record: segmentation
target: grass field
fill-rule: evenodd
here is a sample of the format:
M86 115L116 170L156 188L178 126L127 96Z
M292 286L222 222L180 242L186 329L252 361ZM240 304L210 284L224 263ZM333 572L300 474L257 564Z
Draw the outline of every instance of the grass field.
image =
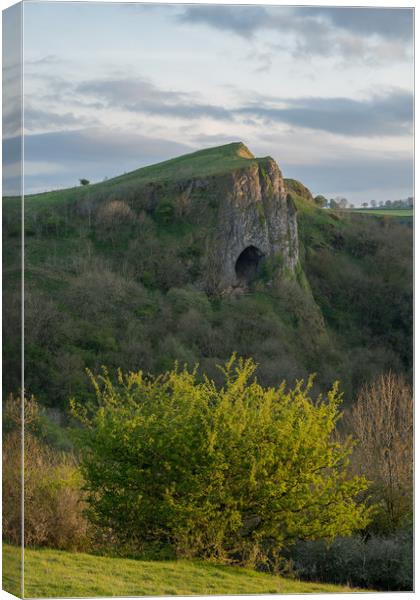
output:
M413 218L413 209L394 209L396 210L391 209L387 210L375 209L352 209L351 212L379 216L385 216L402 217Z
M141 561L116 558L100 557L79 553L71 553L43 549L41 550L25 550L25 597L141 596L157 595L262 594L289 593L334 593L356 591L347 587L296 581L243 568L225 566L199 561ZM3 589L18 595L19 567L20 548L3 545Z

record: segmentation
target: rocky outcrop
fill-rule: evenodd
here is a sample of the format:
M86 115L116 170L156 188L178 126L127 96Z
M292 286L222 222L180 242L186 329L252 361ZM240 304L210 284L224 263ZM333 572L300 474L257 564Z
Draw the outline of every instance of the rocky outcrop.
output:
M159 181L151 181L140 187L132 187L132 207L137 213L145 209L163 228L179 224L179 236L185 230L185 252L201 256L197 265L195 283L200 284L210 293L225 294L247 290L260 273L267 283L287 273L293 273L298 263L298 236L296 210L292 199L288 194L280 169L272 158L255 158L243 143L235 143L186 156ZM130 189L124 195L128 202Z
M280 169L271 157L257 160L247 167L229 174L230 184L224 197L220 199L215 230L209 241L207 270L213 286L224 292L246 288L265 264L269 263L273 276L279 275L287 269L293 272L298 262L298 238L296 210L292 200L287 194Z

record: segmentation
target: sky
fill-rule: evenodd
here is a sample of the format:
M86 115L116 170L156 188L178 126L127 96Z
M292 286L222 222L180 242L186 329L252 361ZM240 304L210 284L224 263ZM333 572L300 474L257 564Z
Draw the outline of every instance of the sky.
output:
M299 179L315 194L346 197L352 203L393 200L413 195L413 13L411 9L264 6L166 5L30 2L24 3L24 79L25 193L30 193L77 185L80 177L95 182L195 150L242 140L256 156L273 156L285 176ZM16 162L18 138L12 117L3 142L7 158L10 187L18 167Z

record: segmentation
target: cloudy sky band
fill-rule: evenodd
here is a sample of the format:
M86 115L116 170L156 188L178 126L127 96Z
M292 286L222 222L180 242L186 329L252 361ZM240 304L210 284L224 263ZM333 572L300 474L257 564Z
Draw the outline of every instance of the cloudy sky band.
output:
M97 180L206 146L242 139L256 154L273 155L286 175L299 178L316 193L348 196L357 203L374 194L379 201L412 194L413 48L411 10L306 8L298 7L173 5L169 6L121 5L32 2L25 6L25 101L27 192L31 192L77 184L79 176ZM346 163L354 177L346 176ZM75 30L79 44L74 43Z

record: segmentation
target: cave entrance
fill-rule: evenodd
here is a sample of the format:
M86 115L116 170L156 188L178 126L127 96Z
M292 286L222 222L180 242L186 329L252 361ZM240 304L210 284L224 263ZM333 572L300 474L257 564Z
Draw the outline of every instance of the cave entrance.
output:
M244 249L239 256L235 265L235 270L239 283L249 285L258 275L260 263L264 256L264 254L256 247L251 245Z

